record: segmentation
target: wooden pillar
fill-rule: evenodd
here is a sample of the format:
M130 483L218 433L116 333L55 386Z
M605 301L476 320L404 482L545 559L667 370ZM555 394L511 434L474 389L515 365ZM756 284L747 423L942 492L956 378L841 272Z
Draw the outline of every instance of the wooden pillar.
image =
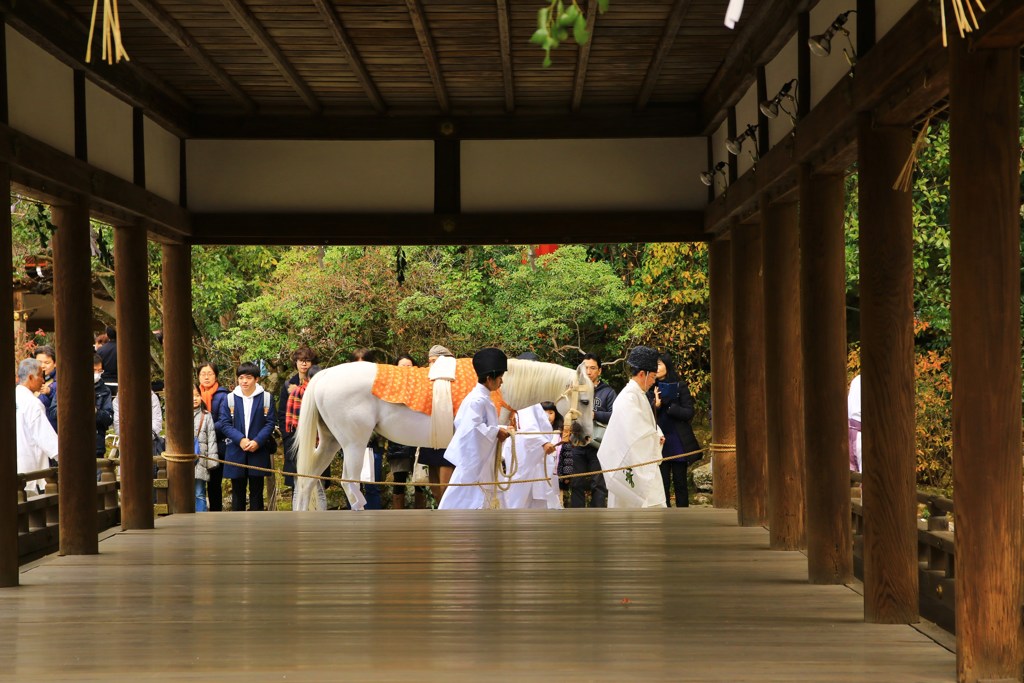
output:
M962 681L989 679L1020 679L1022 667L1021 613L1022 601L1022 511L1019 166L1019 48L968 51L966 41L953 38L950 45L951 288L954 491L956 506L955 561L958 678Z
M765 365L767 438L769 539L771 549L796 550L805 547L803 388L799 296L799 237L797 205L792 202L772 206L763 195L761 203L765 338Z
M12 367L8 366L12 372L7 383L8 389L0 393L0 453L6 453L0 464L0 587L15 586L19 583L17 496L18 487L15 427L15 399ZM0 263L12 263L12 241L10 205L0 224ZM0 319L11 321L13 315L13 281L8 278L0 280ZM9 334L2 334L0 338L0 359L6 359L5 364L15 359L14 338ZM0 164L0 185L10 189L10 167L6 164Z
M65 555L98 553L96 490L96 453L95 398L93 377L92 292L88 203L82 196L72 204L52 207L51 215L56 228L52 242L54 261L54 297L56 352L60 363L60 380L58 384L58 459L60 475L59 498L59 523L60 553Z
M732 269L734 292L734 333L736 429L736 458L738 491L737 520L741 526L761 526L767 524L767 484L764 355L764 330L761 267L761 229L759 224L733 226L732 232Z
M852 548L848 437L846 365L844 196L844 178L838 175L812 175L810 167L801 165L799 221L801 260L800 273L803 362L804 366L805 474L808 571L811 584L844 584L852 579Z
M188 454L193 452L193 419L192 396L193 374L192 357L191 276L191 251L188 245L164 244L162 248L162 262L165 370L165 387L168 453ZM170 514L195 512L194 467L193 462L168 462L168 501Z
M864 582L865 620L877 623L913 623L919 621L919 595L916 505L915 391L913 321L913 199L911 193L892 189L893 180L898 176L910 152L913 134L910 128L873 128L871 114L861 114L858 120L859 184L862 424L871 425L863 430Z
M712 473L713 477L713 503L715 508L737 508L736 448L736 419L733 334L733 288L731 266L731 245L729 241L719 239L711 243L709 250L710 306L712 386L711 411L712 441L714 445Z
M152 455L151 401L149 336L148 259L146 230L140 226L131 225L114 228L115 291L117 320L119 429L120 433L122 508L122 528L127 529L152 529L154 525Z

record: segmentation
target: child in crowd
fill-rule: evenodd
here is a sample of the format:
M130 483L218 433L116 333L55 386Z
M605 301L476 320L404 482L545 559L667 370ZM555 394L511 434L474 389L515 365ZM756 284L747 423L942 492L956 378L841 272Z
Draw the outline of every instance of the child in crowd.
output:
M201 395L200 387L197 383L193 388L195 453L199 456L218 457L217 440L214 419L207 410ZM195 466L195 478L196 512L208 511L207 498L207 483L210 477L209 471L211 467L218 464L200 457L198 457Z
M232 479L232 511L242 511L246 510L246 492L248 487L249 510L264 511L264 479L268 474L237 465L246 465L267 468L271 468L271 456L276 449L276 444L271 436L277 420L273 399L257 382L260 372L259 367L251 362L244 362L237 369L236 373L238 385L220 405L220 411L217 417L217 430L227 438L223 478Z

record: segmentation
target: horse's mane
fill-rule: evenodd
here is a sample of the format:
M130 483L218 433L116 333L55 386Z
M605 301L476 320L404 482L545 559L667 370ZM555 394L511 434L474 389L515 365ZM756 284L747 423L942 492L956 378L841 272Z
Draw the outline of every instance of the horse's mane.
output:
M531 399L541 396L546 400L553 400L576 380L576 370L549 363L513 359L509 359L505 383L502 388L502 393L507 403L517 410L540 401Z

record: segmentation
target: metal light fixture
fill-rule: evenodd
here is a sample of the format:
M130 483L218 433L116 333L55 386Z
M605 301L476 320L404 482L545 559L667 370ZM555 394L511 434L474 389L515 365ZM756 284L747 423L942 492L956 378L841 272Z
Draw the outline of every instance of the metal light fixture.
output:
M699 178L703 184L709 187L713 185L716 175L721 174L725 179L725 170L727 167L726 161L720 161L713 168L707 171L700 173Z
M737 157L742 151L743 142L747 139L753 139L757 131L757 125L753 124L748 124L746 130L738 136L727 140L726 143L726 147L727 151Z
M796 123L796 118L795 111L797 107L795 96L791 92L798 84L797 79L793 79L783 85L780 90L773 98L763 101L759 104L759 109L762 114L770 119L774 119L778 117L780 111L788 115L793 122ZM787 101L791 103L793 111L787 108L786 103Z
M836 33L845 36L849 45L849 50L843 48L844 56L851 67L856 64L857 56L849 32L845 27L850 14L854 14L857 10L849 10L838 15L824 33L812 36L807 40L810 51L817 56L824 57L829 55L831 51L831 42Z

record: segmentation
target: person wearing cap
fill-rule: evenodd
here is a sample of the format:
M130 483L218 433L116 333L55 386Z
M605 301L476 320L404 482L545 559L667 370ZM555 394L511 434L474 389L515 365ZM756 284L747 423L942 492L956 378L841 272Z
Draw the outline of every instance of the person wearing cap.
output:
M618 395L605 435L597 454L602 468L606 470L625 467L629 469L605 473L605 479L609 490L608 507L628 508L665 507L666 502L662 476L657 464L634 466L644 462L657 461L661 456L662 435L646 393L657 380L659 354L656 349L638 345L629 354L626 360L633 377Z
M517 469L513 479L542 479L547 475L549 480L523 484L511 484L502 497L502 508L513 509L561 509L561 503L557 480L553 482L550 477L553 471L553 460L549 467L545 461L556 452L556 446L548 433L552 428L545 409L538 403L516 411L517 430L524 434L515 434L503 443L503 456L507 472L512 472L512 451L513 441L516 449ZM539 361L539 357L533 352L525 352L516 357L518 361Z
M440 501L447 485L451 478L455 467L445 456L445 448L438 448L420 447L419 452L419 463L428 467L428 478L431 484L431 490L436 506ZM428 365L433 367L439 358L451 358L454 362L454 354L446 347L442 345L433 345L428 352Z
M472 363L478 378L478 383L462 402L455 418L455 432L444 456L456 466L450 483L455 484L492 481L494 477L494 467L498 444L505 440L509 433L499 425L497 412L491 398L491 392L500 390L507 367L507 359L504 353L496 348L483 348L473 356ZM495 500L493 487L467 486L454 486L446 489L440 501L439 509L482 509L500 501Z

